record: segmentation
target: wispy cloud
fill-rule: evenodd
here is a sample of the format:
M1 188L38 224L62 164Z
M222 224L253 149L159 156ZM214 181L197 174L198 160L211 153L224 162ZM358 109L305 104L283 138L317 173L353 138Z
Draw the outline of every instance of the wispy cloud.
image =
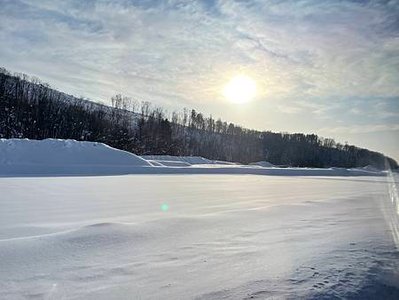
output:
M210 1L113 1L109 0L87 1L59 1L5 0L2 5L2 31L0 42L9 44L12 50L2 49L2 57L6 60L16 57L20 60L35 60L38 70L46 63L56 63L60 65L75 65L76 73L83 69L92 70L108 80L128 89L131 83L134 90L139 87L142 93L157 89L173 89L189 102L192 98L213 99L219 96L221 78L239 70L251 72L259 81L263 89L263 97L324 96L333 94L341 96L361 95L390 96L399 94L399 77L397 71L399 64L398 1L371 1L367 2L351 1ZM31 69L36 69L31 61ZM94 85L98 78L93 78Z
M321 128L319 132L331 134L340 133L348 133L352 134L367 133L382 132L399 131L399 124L393 124L389 125L385 124L376 124L372 125L355 125L347 126L331 127Z

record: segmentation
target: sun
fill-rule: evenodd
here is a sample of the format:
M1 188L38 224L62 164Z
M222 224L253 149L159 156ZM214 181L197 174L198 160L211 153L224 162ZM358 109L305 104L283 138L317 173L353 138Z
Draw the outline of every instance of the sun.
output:
M238 75L231 79L231 80L224 88L223 93L224 97L230 101L236 103L246 103L250 101L255 97L256 93L256 82L251 78L245 75Z

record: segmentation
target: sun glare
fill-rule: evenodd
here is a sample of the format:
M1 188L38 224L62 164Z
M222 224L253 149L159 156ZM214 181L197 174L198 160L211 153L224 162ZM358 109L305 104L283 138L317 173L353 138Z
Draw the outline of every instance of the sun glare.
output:
M224 97L230 101L236 103L244 103L248 102L254 98L256 94L256 84L254 80L249 77L245 75L238 75L233 78L225 87L223 91Z

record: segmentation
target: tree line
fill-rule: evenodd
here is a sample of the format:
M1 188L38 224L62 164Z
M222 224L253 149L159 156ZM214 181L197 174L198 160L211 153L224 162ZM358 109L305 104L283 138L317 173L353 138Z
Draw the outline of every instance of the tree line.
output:
M184 110L168 114L162 107L157 107L146 101L141 102L132 98L119 95L112 97L110 106L69 95L53 89L47 84L34 77L16 73L12 74L4 68L0 68L0 138L25 138L36 139L55 138L102 142L116 148L132 152L139 155L148 154L191 155L201 156L211 159L247 163L265 160L277 165L305 167L363 167L369 165L382 169L399 167L396 161L380 153L346 144L340 144L329 138L321 138L314 134L264 132L249 129L208 116L194 110Z

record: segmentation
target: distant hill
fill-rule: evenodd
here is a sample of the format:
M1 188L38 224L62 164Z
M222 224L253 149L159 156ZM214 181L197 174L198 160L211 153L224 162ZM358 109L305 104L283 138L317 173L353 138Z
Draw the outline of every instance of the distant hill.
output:
M0 72L0 138L24 138L37 139L54 138L101 142L117 148L141 155L166 155L202 156L209 159L245 163L267 161L275 165L281 165L307 167L374 167L379 169L398 168L396 161L380 153L350 145L337 143L332 139L319 137L314 134L263 132L249 129L209 117L195 111L184 110L180 113L174 112L167 116L162 108L153 106L148 102L140 102L118 95L112 98L112 106L74 97L50 88L48 84L43 83L38 79L29 77L23 74L12 74L1 67Z

